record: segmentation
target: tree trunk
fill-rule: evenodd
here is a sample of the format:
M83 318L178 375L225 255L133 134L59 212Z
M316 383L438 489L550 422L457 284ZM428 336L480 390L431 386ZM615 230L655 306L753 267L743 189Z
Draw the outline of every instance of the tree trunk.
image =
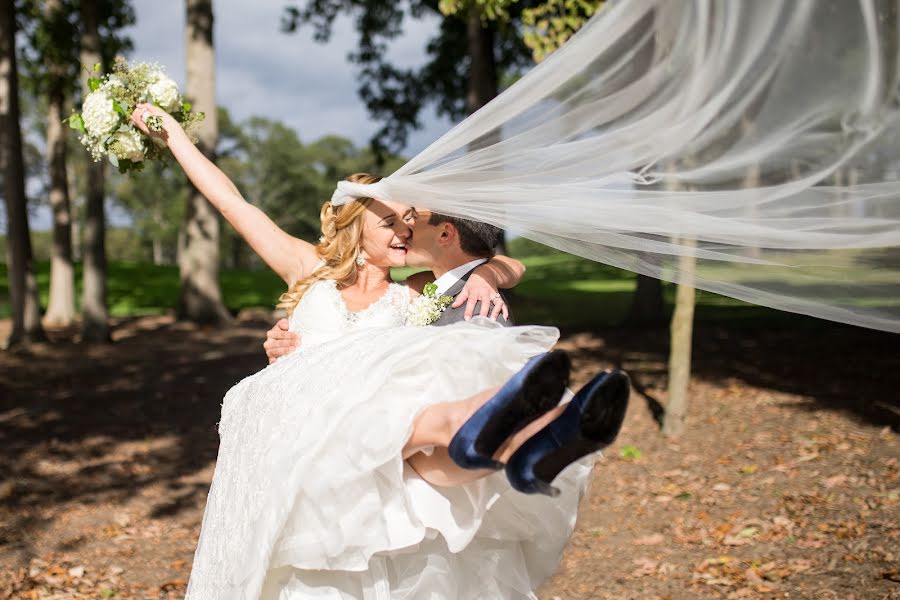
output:
M218 281L220 224L218 215L211 205L193 186L187 204L184 223L179 238L179 260L181 287L178 308L178 318L205 323L219 323L231 321L231 317L224 305ZM197 131L200 150L213 161L218 134L215 89L215 57L213 41L213 13L212 0L186 0L187 17L186 30L187 94L195 107L205 113L205 119Z
M682 277L677 288L675 310L671 321L670 336L671 340L669 362L668 400L665 409L662 432L667 436L678 436L684 432L689 402L689 385L691 370L692 333L695 302L695 290L693 283L696 261L694 256L680 256L679 267ZM694 242L685 240L683 245L694 247Z
M495 41L494 25L489 22L483 22L480 11L473 9L468 12L466 23L468 52L470 59L470 64L466 100L466 106L468 114L474 113L498 95L498 78L496 60L494 49ZM476 141L472 148L479 147L499 141L499 132L493 132L488 139ZM502 254L507 254L505 231L502 233L497 251Z
M153 236L151 240L152 256L153 264L158 266L165 264L165 257L163 251L163 243L159 236Z
M636 286L628 316L625 321L630 324L641 325L661 324L665 318L665 307L663 297L661 280L638 273Z
M467 16L467 40L470 59L470 67L466 101L468 114L472 114L497 96L498 90L498 80L496 62L494 51L494 33L493 26L489 23L483 23L480 12L472 9Z
M44 340L36 281L33 270L31 241L28 220L18 94L18 77L15 48L15 9L13 0L2 0L0 7L0 169L2 169L7 217L7 259L10 300L12 315L12 332L6 343L8 347Z
M82 340L90 342L109 342L110 337L106 282L107 270L105 247L105 214L104 207L105 185L105 163L98 163L91 161L87 168L86 210L83 232L83 319ZM80 59L83 71L93 72L93 65L102 62L101 45L98 24L98 11L97 0L81 0L81 16L84 29ZM86 83L82 93L86 96L90 92Z
M67 177L66 150L66 133L62 124L65 102L65 67L51 61L46 66L51 79L48 92L47 148L50 180L49 200L53 215L53 239L51 255L49 300L44 322L56 326L70 326L75 317L75 300L72 240L72 218ZM49 0L45 6L45 18L52 22L60 17L61 6L59 0Z

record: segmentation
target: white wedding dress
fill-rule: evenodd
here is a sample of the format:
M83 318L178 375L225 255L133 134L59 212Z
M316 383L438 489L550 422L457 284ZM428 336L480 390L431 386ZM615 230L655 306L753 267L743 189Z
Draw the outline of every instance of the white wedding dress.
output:
M556 498L520 494L510 487L502 471L461 487L434 487L423 480L402 460L401 453L418 412L429 404L463 398L504 382L532 356L548 350L557 340L558 330L547 327L502 327L486 319L440 327L405 327L410 293L405 286L393 283L383 297L361 312L349 312L333 281L321 281L311 288L292 315L290 328L302 335L302 348L233 386L224 399L219 427L220 447L186 597L192 600L329 598L358 600L535 598L533 590L556 569L572 529L593 461L589 457L568 467L554 482L563 492Z

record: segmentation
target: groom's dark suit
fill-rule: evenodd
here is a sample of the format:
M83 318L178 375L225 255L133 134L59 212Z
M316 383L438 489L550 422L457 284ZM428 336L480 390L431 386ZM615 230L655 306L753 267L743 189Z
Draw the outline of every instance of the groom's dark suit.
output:
M465 303L457 308L447 307L439 318L431 324L437 326L447 325L464 320L466 304ZM441 295L446 295L454 298L461 292L476 267L474 267L464 275L457 282ZM514 325L511 310L509 319L504 318L502 314L498 316L497 322L505 326L510 326ZM475 306L474 315L478 315L481 307L480 300ZM509 303L501 291L501 296L509 308Z

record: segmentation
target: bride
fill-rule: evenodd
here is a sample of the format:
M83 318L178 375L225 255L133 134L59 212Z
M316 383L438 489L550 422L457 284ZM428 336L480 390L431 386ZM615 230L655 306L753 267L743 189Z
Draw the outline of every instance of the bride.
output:
M303 348L236 384L225 396L219 425L220 447L186 598L198 599L295 598L387 599L452 598L535 598L533 590L557 568L593 463L590 453L611 442L620 428L627 399L627 381L621 373L601 373L569 402L556 407L568 381L568 359L560 351L550 352L559 334L553 327L504 327L485 318L443 327L405 327L411 304L421 298L423 287L391 283L390 268L404 264L410 238L410 207L364 195L377 178L359 175L350 178L360 192L343 204L326 202L322 210L322 237L316 247L286 234L259 210L243 200L233 183L189 141L177 122L159 108L141 104L132 117L138 127L166 143L193 183L290 287L282 302L289 311L291 330L304 331ZM164 132L150 133L142 120L147 113L163 117ZM504 287L516 284L519 274L492 283ZM493 470L506 462L506 472Z

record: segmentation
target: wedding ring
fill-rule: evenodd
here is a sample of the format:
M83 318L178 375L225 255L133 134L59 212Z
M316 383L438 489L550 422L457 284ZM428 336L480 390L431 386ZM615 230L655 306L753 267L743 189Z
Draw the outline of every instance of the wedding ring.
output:
M495 292L490 298L492 300L500 299L501 295L499 292Z

